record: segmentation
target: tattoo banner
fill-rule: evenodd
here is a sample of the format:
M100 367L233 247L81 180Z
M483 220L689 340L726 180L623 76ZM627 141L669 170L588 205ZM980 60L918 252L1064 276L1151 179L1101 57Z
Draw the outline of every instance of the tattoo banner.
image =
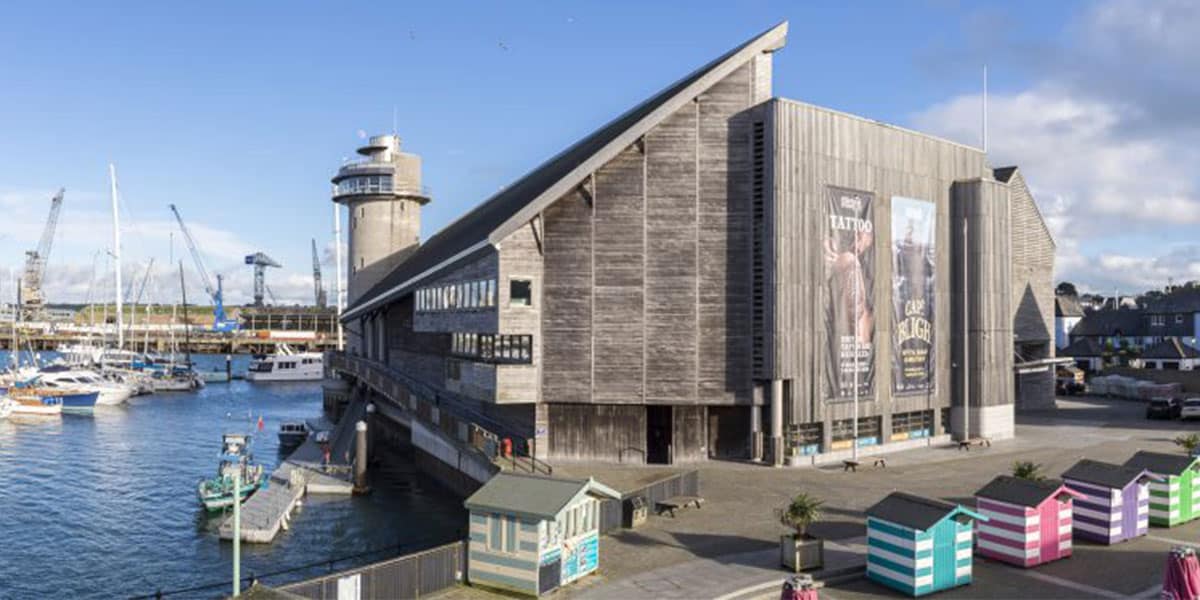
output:
M892 390L897 394L930 391L934 389L934 357L933 331L936 278L934 269L935 235L935 206L932 202L893 196L891 212L893 263L892 297L894 324L892 347Z
M873 213L873 194L865 192L829 187L827 191L827 220L824 244L824 255L827 299L825 303L827 340L826 387L832 400L846 400L854 398L856 381L858 397L872 396L874 373L874 299L872 293L875 273Z

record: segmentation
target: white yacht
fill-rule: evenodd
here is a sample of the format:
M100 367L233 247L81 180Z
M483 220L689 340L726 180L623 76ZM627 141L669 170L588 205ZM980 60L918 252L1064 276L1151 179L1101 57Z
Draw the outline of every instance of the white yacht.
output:
M254 356L246 375L247 380L260 382L283 381L314 381L323 379L324 375L323 364L323 354L318 352L296 352L286 345L281 345L275 354Z
M71 369L63 367L48 367L38 372L39 384L47 388L71 391L93 391L100 392L95 404L99 405L118 405L127 401L136 391L134 387L128 384L107 380L92 371Z

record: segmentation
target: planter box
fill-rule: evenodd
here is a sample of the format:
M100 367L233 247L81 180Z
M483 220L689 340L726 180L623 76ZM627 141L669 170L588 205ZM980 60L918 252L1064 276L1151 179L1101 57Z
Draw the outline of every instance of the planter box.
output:
M810 537L799 537L793 534L781 535L781 565L794 572L823 568L823 540Z

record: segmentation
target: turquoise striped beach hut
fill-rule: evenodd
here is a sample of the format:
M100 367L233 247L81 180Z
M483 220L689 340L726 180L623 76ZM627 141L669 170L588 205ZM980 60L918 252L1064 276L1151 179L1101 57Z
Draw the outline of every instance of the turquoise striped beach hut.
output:
M572 480L500 472L463 503L470 513L470 537L468 543L467 578L470 583L536 596L552 591L596 570L599 564L599 499L620 497L619 493L593 480Z
M989 520L979 514L960 505L900 492L894 492L866 511L868 541L867 576L871 580L914 597L971 583L973 556L972 548L973 522Z

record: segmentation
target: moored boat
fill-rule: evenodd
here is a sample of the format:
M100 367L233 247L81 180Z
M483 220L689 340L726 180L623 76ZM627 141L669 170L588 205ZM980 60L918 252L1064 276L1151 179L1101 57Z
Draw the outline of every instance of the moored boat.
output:
M44 396L32 393L28 394L9 395L13 402L12 415L28 415L51 416L61 415L63 406L60 398L53 396Z
M296 448L300 445L309 437L310 430L306 423L302 422L285 422L280 425L278 434L279 448L284 451Z
M199 500L207 511L216 512L232 507L235 501L239 503L243 502L263 485L263 466L252 464L252 457L249 452L250 436L245 434L228 434L223 435L221 459L215 477L201 480L197 489ZM235 477L238 483L235 490Z
M318 352L296 352L284 344L279 346L276 354L266 355L254 355L246 374L246 379L255 382L313 381L324 379L323 354Z

